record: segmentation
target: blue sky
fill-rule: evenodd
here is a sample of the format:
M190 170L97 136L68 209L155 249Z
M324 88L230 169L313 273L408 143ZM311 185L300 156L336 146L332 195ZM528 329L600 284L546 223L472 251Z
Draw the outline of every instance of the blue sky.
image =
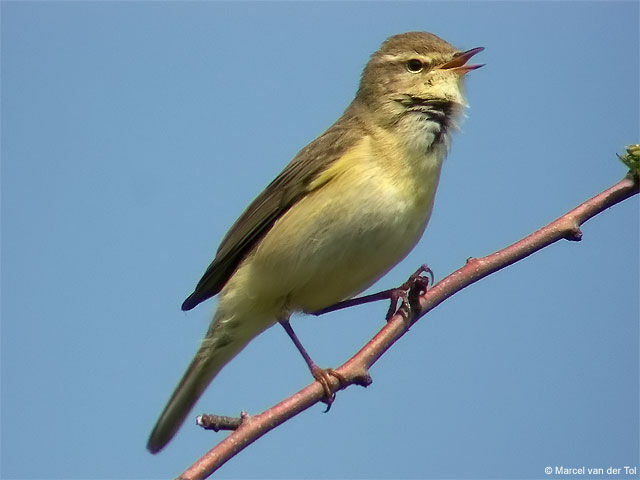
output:
M639 138L639 2L480 2L424 3L2 2L2 172L1 478L163 478L176 476L222 435L199 431L190 420L164 452L152 457L145 449L146 437L208 326L215 300L185 314L178 309L210 261L222 236L242 210L301 148L331 124L353 98L363 65L388 35L413 30L432 31L462 49L487 47L477 58L487 66L468 75L469 114L445 164L429 229L413 252L371 290L399 285L420 263L428 263L440 279L463 264L467 257L485 255L521 238L620 179L626 171L614 154ZM582 243L560 242L462 291L423 319L372 368L373 385L341 392L329 414L319 404L252 445L218 472L220 478L545 478L545 466L621 467L639 465L639 210L637 196L585 223ZM232 415L263 410L311 381L307 370L283 331L275 327L259 337L215 379L194 411ZM318 364L328 366L341 364L382 325L386 305L375 304L321 317L294 318L294 327Z

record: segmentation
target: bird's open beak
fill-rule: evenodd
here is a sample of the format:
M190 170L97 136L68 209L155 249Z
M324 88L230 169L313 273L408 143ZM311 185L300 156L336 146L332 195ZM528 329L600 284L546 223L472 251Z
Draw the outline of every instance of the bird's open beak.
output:
M484 47L477 47L466 51L457 53L456 53L452 59L444 64L436 68L445 69L463 75L484 65L485 64L471 65L466 65L471 57L484 50Z

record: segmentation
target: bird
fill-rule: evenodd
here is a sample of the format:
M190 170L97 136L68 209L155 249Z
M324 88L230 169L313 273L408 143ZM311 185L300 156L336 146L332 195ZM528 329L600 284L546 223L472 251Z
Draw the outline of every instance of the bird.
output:
M301 150L240 216L223 238L215 256L191 295L182 303L182 310L190 310L211 297L218 295L218 305L208 330L195 356L161 414L148 440L147 449L156 454L172 439L199 398L217 374L255 337L278 322L283 326L305 358L313 375L330 396L328 376L341 377L330 369L319 369L299 346L289 322L290 314L315 312L356 295L371 286L409 253L421 237L430 218L443 161L449 149L451 139L466 106L463 81L467 73L483 65L468 65L469 59L484 49L459 50L436 35L426 32L407 32L388 37L365 65L355 97L335 123Z

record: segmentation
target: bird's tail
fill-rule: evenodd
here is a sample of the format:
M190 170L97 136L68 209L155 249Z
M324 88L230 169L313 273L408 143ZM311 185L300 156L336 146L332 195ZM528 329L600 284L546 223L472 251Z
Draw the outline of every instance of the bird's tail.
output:
M152 453L158 453L172 439L199 398L213 379L227 363L245 347L249 341L261 332L265 328L246 328L247 324L236 325L239 319L226 319L222 321L216 317L200 348L174 392L156 424L148 440L147 449ZM256 326L255 319L252 323Z

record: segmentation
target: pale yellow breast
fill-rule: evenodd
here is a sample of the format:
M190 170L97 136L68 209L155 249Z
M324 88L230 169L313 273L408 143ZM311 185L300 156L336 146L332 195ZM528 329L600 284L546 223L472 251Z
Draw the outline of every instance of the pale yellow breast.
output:
M250 257L245 260L231 282L235 284L244 283L255 299L277 299L275 308L294 310L314 311L356 294L369 287L408 253L422 235L430 214L440 169L440 159L425 158L421 159L408 156L390 136L367 136L315 180L311 186L311 191L276 222Z

